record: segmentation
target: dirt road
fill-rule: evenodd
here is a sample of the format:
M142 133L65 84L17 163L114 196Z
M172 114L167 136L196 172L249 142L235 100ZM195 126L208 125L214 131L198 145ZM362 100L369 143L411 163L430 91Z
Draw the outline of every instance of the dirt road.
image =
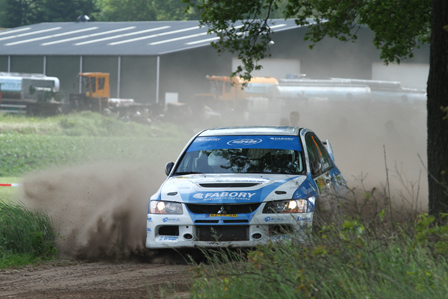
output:
M49 264L13 270L0 270L0 298L188 298L188 286L191 282L188 265L175 265L133 262L128 261L116 263L108 262L97 262L93 263L77 261L63 260Z

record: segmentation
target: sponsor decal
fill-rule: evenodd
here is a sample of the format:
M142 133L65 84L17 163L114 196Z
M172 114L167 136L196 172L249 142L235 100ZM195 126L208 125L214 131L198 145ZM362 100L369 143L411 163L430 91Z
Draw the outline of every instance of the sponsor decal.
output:
M228 145L236 146L245 145L243 146L254 145L262 142L262 139L258 138L244 138L242 139L238 139L232 140L227 142Z
M177 241L179 237L177 236L160 236L157 241Z
M297 221L311 221L311 217L309 216L298 216L297 219Z
M152 222L152 217L148 217L147 220L147 222Z
M207 213L206 218L213 217L234 217L234 218L238 217L238 214L208 214Z
M321 177L315 180L315 181L319 189L319 191L320 191L326 187L326 185L323 177Z
M202 199L207 201L210 200L220 200L224 199L241 200L249 200L257 193L253 192L211 192L207 193L197 193L192 196L193 198L198 199Z
M301 188L303 193L306 194L312 194L310 193L315 192L315 190L311 187L308 189L307 189L303 187Z
M186 152L190 152L202 150L227 149L232 148L270 148L294 150L301 151L302 148L298 137L286 136L266 136L253 135L245 136L220 136L218 141L212 139L218 137L197 137L189 147ZM278 138L276 139L270 139L272 138Z
M267 217L263 219L266 221L264 222L278 222L282 221L281 222L285 221L285 219L281 217Z
M147 228L147 232L151 232L151 228Z
M166 222L179 222L182 220L179 218L170 218L167 217L163 218L163 220L164 224Z
M253 178L219 178L217 179L213 179L213 182L216 183L222 183L232 182L241 183L239 182L247 183L245 182L254 183L264 183L269 181L269 179ZM201 183L205 182L206 183L211 181L209 180L199 180L196 182Z
M271 137L270 140L279 141L290 141L294 140L294 138L282 137Z

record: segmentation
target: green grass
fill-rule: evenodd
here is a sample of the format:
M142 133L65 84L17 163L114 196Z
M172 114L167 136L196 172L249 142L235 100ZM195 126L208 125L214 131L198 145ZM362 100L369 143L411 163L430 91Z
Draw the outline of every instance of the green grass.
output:
M41 211L31 210L19 203L7 203L0 200L0 267L14 267L34 262L53 258L57 252L54 244L56 236L52 226L52 220L45 212Z
M22 115L15 115L0 113L0 134L50 135L65 136L95 136L108 137L112 136L119 137L155 137L159 136L170 137L179 137L184 136L184 132L180 127L167 123L156 123L152 125L147 125L134 122L125 122L115 116L106 117L96 113L85 111L79 113L49 117L29 117Z
M367 230L356 220L347 220L339 226L328 226L320 235L310 235L308 241L301 243L294 239L287 243L271 243L267 246L260 247L244 256L223 250L217 252L205 251L208 256L210 266L198 265L195 269L196 276L191 298L347 298L444 298L448 290L448 270L447 253L448 227L437 227L437 233L432 232L424 238L419 238L420 234L430 232L429 223L424 216L418 221L426 224L419 228L418 222L413 230L397 230L395 235L391 230Z
M386 191L358 189L354 188L349 193L345 201L329 210L320 210L319 215L318 229L313 232L303 231L284 242L271 242L266 246L259 246L252 250L243 251L217 250L203 250L208 262L201 264L194 264L193 272L195 276L190 298L360 298L445 298L448 291L448 221L439 225L434 223L435 218L419 211L414 207L398 206L392 205Z
M66 166L95 161L109 160L159 162L160 157L169 157L174 160L190 137L182 128L169 124L161 124L154 126L122 121L113 117L105 117L96 113L84 112L83 113L45 118L31 118L22 116L0 115L0 177L20 176L28 172L55 166Z
M185 144L185 139L148 137L144 138L134 137L103 137L81 136L56 136L16 135L0 135L0 147L2 150L0 153L0 176L20 176L28 172L55 166L73 165L87 162L108 160L137 161L149 162L156 161L161 157L167 157L176 158Z
M16 187L4 187L0 186L0 201L7 202L11 202L15 199L17 194L18 194L18 188ZM0 177L0 184L6 184L17 183L19 182L19 178L17 177Z

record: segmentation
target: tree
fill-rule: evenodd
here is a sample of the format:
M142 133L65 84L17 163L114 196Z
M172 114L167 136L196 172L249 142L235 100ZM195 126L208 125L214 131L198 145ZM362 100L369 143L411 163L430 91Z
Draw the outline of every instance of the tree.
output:
M1 16L0 25L2 27L9 28L38 23L40 18L42 17L42 0L5 0L2 4Z
M428 99L427 104L428 118L427 122L428 126L428 150L429 192L429 210L430 214L440 217L440 213L448 213L448 207L447 175L448 167L448 120L444 114L448 105L448 17L448 1L444 0L433 0L432 7L430 51L430 69L427 90Z
M351 0L254 0L247 1L233 0L205 0L198 2L190 0L181 0L188 5L188 9L195 8L200 14L200 25L209 27L209 33L216 33L221 38L212 44L218 52L229 51L237 54L242 63L232 75L239 75L247 79L251 79L251 71L261 69L260 61L270 55L268 48L272 33L270 18L279 9L279 5L287 4L283 12L285 18L294 18L297 25L310 27L304 39L312 42L311 47L326 36L336 38L344 42L356 42L359 26L367 26L375 33L373 43L381 52L381 57L385 63L398 62L412 56L412 51L426 43L430 43L430 71L427 88L428 99L427 103L428 115L428 149L429 213L439 218L442 213L448 213L448 191L447 187L448 157L448 121L445 116L448 104L448 0L371 0L367 1Z
M198 19L198 16L194 10L185 11L187 4L182 3L178 0L154 0L150 1L146 0L101 0L101 5L103 12L101 16L101 20L106 21L150 21L173 20L185 20Z
M1 7L0 16L0 27L10 28L44 22L72 22L76 21L78 16L83 15L88 15L93 20L95 19L95 15L99 12L95 0L1 0L0 3Z
M43 16L41 21L46 22L75 22L80 15L87 15L93 22L96 18L96 16L100 11L96 4L96 1L92 0L43 0Z

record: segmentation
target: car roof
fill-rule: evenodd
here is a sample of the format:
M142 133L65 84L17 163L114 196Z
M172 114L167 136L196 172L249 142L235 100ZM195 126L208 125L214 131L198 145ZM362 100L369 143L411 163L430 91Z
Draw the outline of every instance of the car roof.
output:
M208 129L200 133L198 136L202 137L207 136L237 135L275 135L294 136L298 136L299 131L304 128L299 127L285 126L236 126L232 127L222 127L218 128Z

